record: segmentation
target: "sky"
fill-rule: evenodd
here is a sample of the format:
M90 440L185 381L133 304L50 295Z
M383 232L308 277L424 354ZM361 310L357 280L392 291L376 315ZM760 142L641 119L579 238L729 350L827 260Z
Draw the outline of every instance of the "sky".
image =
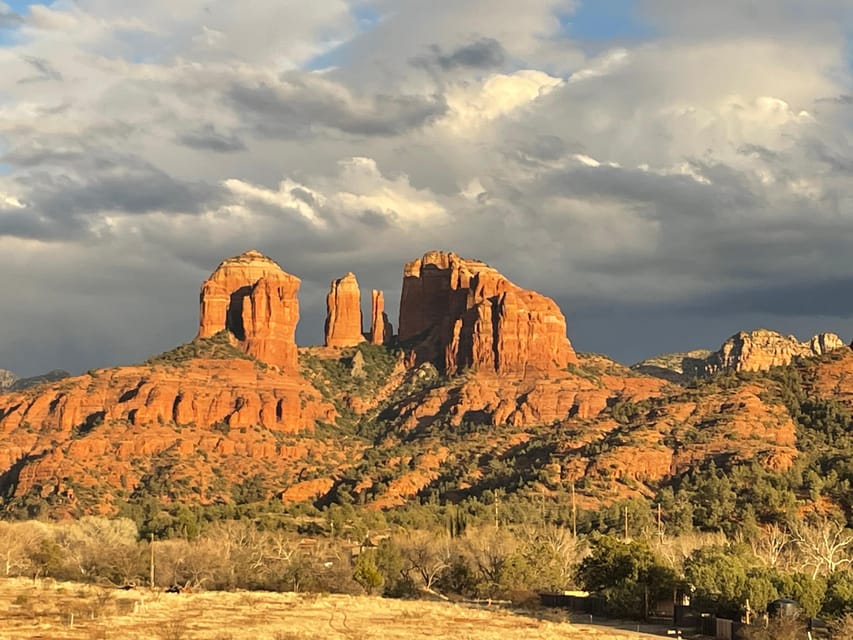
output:
M738 331L766 327L805 338L829 330L853 339L853 10L849 0L718 0L712 3L652 0L256 0L248 4L222 0L57 0L51 3L0 0L0 369L30 376L56 367L76 372L137 361L191 339L197 330L198 287L221 260L254 247L302 279L299 343L321 343L328 282L353 270L363 290L382 289L395 327L403 264L434 248L489 262L513 281L556 299L567 317L568 333L577 351L605 353L626 364L663 352L714 347Z

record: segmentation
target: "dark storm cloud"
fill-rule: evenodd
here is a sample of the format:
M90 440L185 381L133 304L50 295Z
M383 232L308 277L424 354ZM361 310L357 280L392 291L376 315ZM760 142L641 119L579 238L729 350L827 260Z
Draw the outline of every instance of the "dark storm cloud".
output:
M68 216L83 215L114 211L132 214L143 214L155 212L198 213L219 200L222 194L221 187L198 181L181 181L153 167L142 167L131 170L120 170L91 175L83 179L41 173L22 178L20 182L29 188L33 205L35 209L54 219L59 219Z
M237 136L233 134L226 134L219 132L212 124L207 124L197 129L186 132L178 136L177 141L181 144L190 148L203 151L211 151L219 153L232 153L246 150L247 148L244 142Z
M641 170L607 166L583 167L551 175L543 185L547 192L576 197L620 200L633 206L641 206L649 217L670 221L678 217L714 217L731 210L747 208L755 205L756 199L748 183L741 174L722 165L710 165L695 163L696 172L712 183L707 184L685 175L661 175Z
M220 203L225 195L221 186L199 181L181 181L143 162L130 159L124 165L116 159L86 157L82 154L70 154L67 160L72 166L77 160L85 171L85 176L62 172L38 171L18 177L15 181L27 195L23 199L24 207L0 208L0 236L39 239L47 241L78 239L84 238L104 220L104 216L116 213L138 215L153 213L197 214Z
M711 295L685 306L688 311L707 311L723 309L731 313L753 313L770 314L778 316L796 316L809 315L835 317L853 317L853 275L832 278L818 278L807 281L779 284L771 283L762 286Z
M47 60L43 58L32 56L23 56L23 60L29 64L39 75L24 78L17 81L21 84L44 81L62 81L63 77L61 73Z
M314 134L316 128L337 130L351 135L372 137L395 136L420 128L446 113L448 106L443 96L397 95L378 94L364 99L356 98L341 86L290 74L277 85L234 85L228 93L228 98L237 112L261 136L279 138L300 138Z
M457 48L448 53L443 53L441 47L437 45L431 45L429 55L419 56L412 60L412 64L417 67L430 68L437 67L446 71L462 68L488 70L501 67L506 61L506 51L499 41L492 38L483 38Z
M69 220L70 224L56 224L33 211L24 208L6 209L0 207L0 238L5 237L45 240L54 240L72 237L78 234L81 229L80 225L74 220Z

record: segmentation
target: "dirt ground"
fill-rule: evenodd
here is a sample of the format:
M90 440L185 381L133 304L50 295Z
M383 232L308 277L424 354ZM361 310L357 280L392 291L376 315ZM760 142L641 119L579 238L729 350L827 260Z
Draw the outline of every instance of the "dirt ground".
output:
M139 590L126 591L80 584L45 581L35 585L30 579L0 579L0 640L38 639L51 640L89 639L156 640L389 640L425 637L452 640L509 640L517 637L526 640L621 640L627 638L654 638L659 636L572 624L561 614L532 615L439 602L406 601L334 595L258 593L254 592L172 594Z

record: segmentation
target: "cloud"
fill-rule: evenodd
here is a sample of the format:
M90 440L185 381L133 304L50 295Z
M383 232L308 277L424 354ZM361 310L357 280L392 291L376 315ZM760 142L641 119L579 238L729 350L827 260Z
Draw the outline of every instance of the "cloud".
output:
M79 0L32 7L20 17L0 3L0 22L16 30L0 51L0 272L0 297L14 300L0 324L0 366L28 374L55 367L78 369L141 358L192 336L198 283L226 256L257 246L303 279L300 341L320 341L328 280L355 270L364 288L384 288L391 316L399 294L401 264L431 248L444 248L491 262L519 284L550 294L564 304L577 348L628 357L643 348L711 346L752 322L778 320L785 331L814 327L823 320L837 329L849 308L822 298L846 289L846 258L853 249L853 131L847 2L723 2L710 10L668 0L644 0L638 7L651 35L640 41L588 52L588 42L573 42L563 26L578 4L568 0L530 0L522 13L511 0L460 0L451 7L417 0L322 0L294 7L270 0L239 5L223 0L136 3ZM631 322L637 313L660 326L647 336ZM805 305L824 315L802 316Z
M0 29L8 29L18 27L22 22L21 16L15 12L4 2L0 2Z
M228 93L232 106L251 122L256 134L281 138L303 137L328 129L359 136L392 136L423 127L446 112L447 106L442 96L396 95L378 94L367 97L357 97L348 89L317 74L291 73L275 82L250 85L236 84Z
M45 59L32 56L23 56L23 59L36 71L38 75L20 79L17 83L26 83L44 81L62 81L63 77L61 73L53 67L51 63Z
M493 38L481 38L471 43L460 46L448 53L443 53L440 45L431 45L429 54L413 58L412 63L416 66L421 66L427 68L437 67L445 71L461 68L482 69L486 70L500 67L506 62L506 52L500 42Z
M232 153L240 151L245 151L247 148L245 142L235 135L222 133L218 131L214 125L210 124L206 124L198 128L179 134L177 138L179 143L193 149L204 151L204 150L213 151L219 153Z

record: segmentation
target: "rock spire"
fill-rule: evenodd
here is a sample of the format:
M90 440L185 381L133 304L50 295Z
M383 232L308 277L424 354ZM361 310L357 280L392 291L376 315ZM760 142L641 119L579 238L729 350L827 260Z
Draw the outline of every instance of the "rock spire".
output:
M393 336L393 328L384 309L384 292L377 290L372 290L371 301L372 301L371 324L371 329L368 338L371 344L378 345L388 344L391 340Z
M355 275L351 272L342 277L331 282L330 291L327 297L327 315L325 325L325 345L331 347L347 347L357 345L365 340L362 334L362 321L361 302L359 286Z

